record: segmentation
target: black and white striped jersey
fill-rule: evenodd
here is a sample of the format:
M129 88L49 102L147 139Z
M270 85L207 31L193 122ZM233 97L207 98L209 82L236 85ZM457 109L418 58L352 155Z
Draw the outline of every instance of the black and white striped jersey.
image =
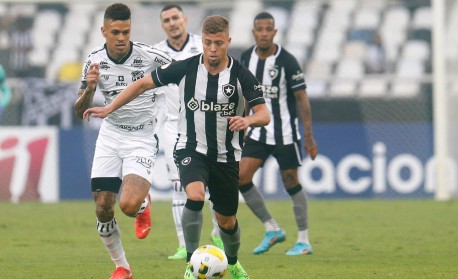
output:
M251 127L248 132L247 136L252 139L270 145L284 145L291 144L300 138L296 102L294 91L306 88L303 72L297 61L292 55L279 45L278 46L276 53L261 61L256 53L256 47L254 46L242 53L241 62L245 66L253 73L262 85L266 104L271 114L271 121L267 126L261 127Z
M239 161L241 157L241 150L243 143L243 132L230 132L227 116L243 116L245 108L245 99L251 107L264 103L261 86L252 73L245 68L236 60L229 56L229 66L217 75L210 75L203 64L203 55L200 54L181 61L177 61L159 68L152 72L153 82L159 87L173 82L179 86L180 102L180 113L178 121L179 136L175 149L191 149L207 156L208 160L220 162L230 162Z
M188 34L187 38L182 48L178 50L174 48L169 44L167 40L164 40L153 46L163 51L175 60L183 60L192 56L202 53L203 50L202 45L202 40L201 36L193 34ZM167 118L169 120L177 120L179 112L179 96L175 92L179 91L177 86L170 84L170 87L164 88L164 92L170 90L175 91L171 93L166 92Z
M153 70L172 61L170 57L162 51L154 48L148 45L136 42L130 42L130 53L121 61L114 60L109 55L105 44L100 45L93 50L88 56L82 69L81 88L86 88L86 74L89 68L92 63L98 63L100 73L97 86L104 96L106 105L110 104L117 95L126 87L130 84L148 74ZM116 125L139 125L147 122L153 119L156 113L156 99L155 90L150 90L136 98L129 103L112 113L103 120Z

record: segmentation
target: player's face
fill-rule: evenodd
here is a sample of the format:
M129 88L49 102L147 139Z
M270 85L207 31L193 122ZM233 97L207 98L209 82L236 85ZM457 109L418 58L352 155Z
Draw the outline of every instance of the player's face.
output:
M231 39L227 32L220 32L215 34L210 34L202 33L202 37L204 56L208 63L212 67L218 67L223 60L227 57L227 52Z
M168 38L175 39L179 39L182 35L186 33L187 16L186 18L181 11L176 8L172 8L161 13L161 24L164 31L167 34Z
M272 19L259 19L255 21L253 30L252 31L257 46L262 50L268 50L273 44L273 40L276 34L277 30L275 29L274 22Z
M102 29L102 33L105 38L108 51L111 56L116 59L119 59L125 56L129 52L130 48L130 44L131 20L114 20L116 21L109 20L105 20Z

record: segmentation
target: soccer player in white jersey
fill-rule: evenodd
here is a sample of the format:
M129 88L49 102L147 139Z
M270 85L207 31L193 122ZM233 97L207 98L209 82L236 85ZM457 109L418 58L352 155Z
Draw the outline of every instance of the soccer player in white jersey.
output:
M292 199L295 219L298 229L297 243L285 254L294 255L312 254L312 247L309 242L308 231L308 219L307 198L299 182L297 170L301 163L300 143L301 139L298 127L298 111L301 118L304 132L304 148L313 161L318 152L317 145L312 133L312 123L310 106L306 92L306 87L303 73L297 61L292 55L279 45L272 43L276 32L274 19L270 13L262 12L255 17L252 32L257 44L242 54L242 64L248 68L256 77L262 85L267 106L271 114L272 120L268 126L250 128L247 134L240 165L240 175L239 188L248 206L252 211L264 224L266 231L264 238L259 246L254 249L252 253L259 254L268 251L273 245L286 240L286 233L271 216L259 191L253 184L252 179L255 173L264 163L271 154L277 160L285 189Z
M173 154L178 132L179 98L178 86L171 83L168 87L163 87L165 91L170 90L170 94L165 94L166 98L167 116L163 134L164 140L161 140L161 144L164 148L169 178L172 183L174 192L173 194L172 211L178 239L179 243L179 247L174 254L168 257L170 259L186 259L186 251L182 226L181 221L182 214L186 200L186 193L180 181L177 167L175 163ZM174 4L163 6L160 15L161 24L164 31L167 35L167 39L153 46L163 51L176 60L182 60L198 54L202 53L202 38L198 35L192 34L187 32L186 27L188 19L183 13L181 6ZM218 224L212 207L212 203L209 202L212 214L213 228L211 235L212 242L218 247L223 249L223 245L219 232Z
M182 221L188 262L194 250L199 247L200 236L202 225L202 210L205 198L205 186L207 185L217 218L228 262L228 269L234 279L248 279L248 275L238 260L238 252L240 245L240 229L236 216L238 205L238 172L243 142L243 131L251 126L263 126L269 124L270 118L262 93L262 88L252 73L227 54L231 39L229 35L229 22L223 16L209 16L204 21L202 28L203 54L195 56L163 66L153 71L151 75L143 78L130 85L108 106L88 109L84 113L84 117L105 117L147 90L172 83L178 84L180 97L179 136L176 145L176 161L179 166L180 179L185 188L187 199L182 217ZM184 279L194 279L189 263L184 274ZM245 117L245 103L254 111L251 115Z
M152 177L152 170L158 148L157 138L154 133L157 125L156 120L156 108L157 104L156 92L151 90L140 96L124 107L103 120L96 145L91 174L91 185L93 196L96 206L97 228L100 237L116 267L110 278L115 279L127 279L132 278L131 268L127 261L121 240L120 229L114 215L114 207L121 185L122 192L119 198L119 205L123 213L131 217L135 217L135 230L137 238L142 239L147 236L151 228L150 201L149 193ZM148 75L156 68L172 61L170 57L161 51L144 44L130 42L131 20L130 8L123 4L117 3L107 7L101 31L107 42L95 48L89 55L83 67L82 83L75 106L76 113L82 118L85 110L91 106L96 87L104 94L106 104L110 104L122 89L136 80Z

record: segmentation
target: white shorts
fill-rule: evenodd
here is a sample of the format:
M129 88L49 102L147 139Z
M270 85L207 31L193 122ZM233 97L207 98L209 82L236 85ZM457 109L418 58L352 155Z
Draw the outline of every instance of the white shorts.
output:
M158 149L158 143L156 135L153 132L153 126L147 125L130 126L122 125L115 125L106 121L103 121L97 140L93 163L92 167L91 178L102 177L118 177L122 179L126 174L135 174L147 179L151 184L152 178L152 169L154 165L156 156Z
M164 153L168 170L169 180L173 181L175 180L179 180L179 174L178 169L175 163L174 156L174 150L178 135L178 120L172 121L166 121L164 128L164 135L163 133L164 141Z

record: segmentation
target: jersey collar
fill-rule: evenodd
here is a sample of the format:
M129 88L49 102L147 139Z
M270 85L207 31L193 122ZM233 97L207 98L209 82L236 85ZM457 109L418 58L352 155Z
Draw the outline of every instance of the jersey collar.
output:
M130 42L130 48L128 53L122 60L118 61L113 58L110 56L105 42L104 46L105 50L106 50L107 56L113 63L118 64L124 64L131 55L133 50L133 42Z
M182 49L176 49L170 44L168 40L166 40L167 46L176 52L181 52L185 48L188 43L190 39L190 35L188 32L186 39L181 48Z

